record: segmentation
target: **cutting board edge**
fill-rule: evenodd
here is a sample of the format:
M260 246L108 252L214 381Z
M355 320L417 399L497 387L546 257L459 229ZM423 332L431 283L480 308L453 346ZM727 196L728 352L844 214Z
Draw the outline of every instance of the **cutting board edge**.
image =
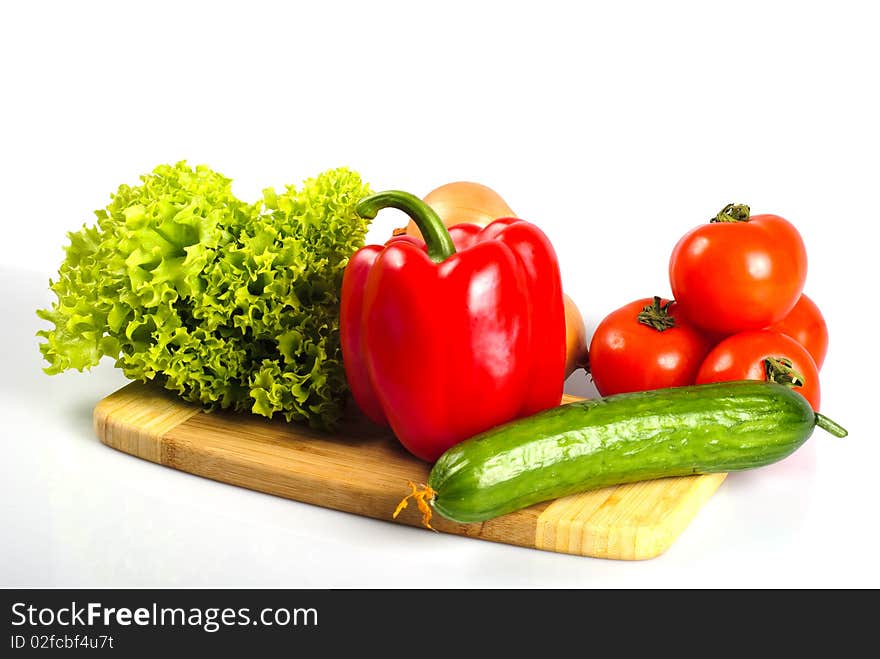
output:
M93 425L95 433L102 443L121 452L162 465L162 439L168 433L202 411L198 406L186 402L163 390L148 383L133 381L100 400L93 409ZM155 409L148 417L144 411L145 403Z

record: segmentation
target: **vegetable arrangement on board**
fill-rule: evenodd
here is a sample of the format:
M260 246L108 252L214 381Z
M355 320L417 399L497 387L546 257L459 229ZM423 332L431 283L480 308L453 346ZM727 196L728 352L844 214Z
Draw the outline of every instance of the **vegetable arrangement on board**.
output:
M818 426L839 438L847 435L842 427L819 413L819 366L828 348L827 327L817 306L802 291L806 275L806 250L795 227L777 215L751 216L747 206L730 204L706 225L690 230L674 247L670 261L670 283L676 299L648 298L633 301L605 316L593 333L585 366L602 398L566 404L496 426L450 448L433 465L427 483L413 488L394 511L394 518L415 499L429 528L433 510L454 522L480 522L538 503L589 489L650 479L751 469L779 461L800 447Z
M422 198L396 189L374 194L356 172L343 168L327 171L279 194L268 188L257 203L244 203L231 193L231 180L207 168L179 164L159 166L136 186L121 185L95 225L73 233L56 281L50 283L58 302L37 314L55 327L39 332L48 373L92 368L106 355L130 378L155 382L208 409L227 408L333 430L349 398L374 423L388 426L410 454L433 464L427 484L412 486L393 516L415 499L429 527L432 511L461 523L484 521L548 499L604 486L665 477L751 469L779 461L801 447L817 426L841 438L847 431L820 413L819 373L828 349L828 328L817 305L803 293L808 259L796 227L778 215L751 215L749 206L729 204L708 223L689 230L673 248L669 263L670 297L650 296L623 305L600 320L588 345L583 314L563 289L562 275L552 243L536 224L518 217L499 195L484 185L462 181L440 186ZM386 207L404 211L410 221L381 245L363 245L369 223ZM594 380L598 398L560 405L565 380L581 369Z

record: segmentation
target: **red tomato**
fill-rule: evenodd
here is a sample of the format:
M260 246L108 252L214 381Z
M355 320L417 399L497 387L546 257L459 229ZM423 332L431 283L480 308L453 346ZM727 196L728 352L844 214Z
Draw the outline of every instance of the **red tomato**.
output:
M749 207L729 205L719 214L718 218L740 218L736 220L713 221L695 228L684 235L675 246L671 255L669 273L673 296L683 312L699 327L717 334L732 334L744 330L765 328L781 320L791 311L802 292L807 272L807 256L801 236L791 223L776 215L749 215Z
M802 345L787 335L767 330L754 330L735 334L721 341L708 355L700 367L696 377L697 384L738 380L771 380L779 383L791 385L794 377L800 384L792 388L805 397L815 411L819 411L820 397L820 388L818 370L812 357Z
M792 311L782 320L768 328L774 331L780 332L793 338L806 348L815 361L817 368L821 370L828 349L828 330L824 317L815 303L807 295L802 294Z
M589 369L596 388L602 396L630 392L693 384L696 372L712 345L705 336L677 313L677 305L657 297L636 300L611 313L600 322L593 335L589 350Z

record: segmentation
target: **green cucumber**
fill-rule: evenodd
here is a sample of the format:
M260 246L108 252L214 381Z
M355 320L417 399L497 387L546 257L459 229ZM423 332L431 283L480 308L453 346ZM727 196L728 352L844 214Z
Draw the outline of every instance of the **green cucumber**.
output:
M424 493L435 511L450 520L466 523L486 520L544 501L603 486L667 477L751 469L777 462L797 450L811 435L816 425L841 438L848 433L828 418L814 412L807 401L789 386L759 381L740 381L652 390L568 403L494 428L451 447L434 463Z

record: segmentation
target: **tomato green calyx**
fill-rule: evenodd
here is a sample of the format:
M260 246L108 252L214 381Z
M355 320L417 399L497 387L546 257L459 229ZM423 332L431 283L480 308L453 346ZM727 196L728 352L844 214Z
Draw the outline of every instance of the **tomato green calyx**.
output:
M801 387L805 385L805 380L803 376L793 368L792 361L784 357L775 358L771 357L764 358L764 369L768 381L792 387Z
M638 322L661 332L675 326L675 320L669 313L669 308L675 301L671 300L662 305L660 296L654 296L652 304L646 305L643 309L637 316Z
M750 215L750 208L748 205L731 203L726 205L716 216L710 219L710 223L718 223L745 222L749 221Z
M356 213L361 217L373 220L381 209L391 207L405 212L414 222L419 229L425 241L429 258L436 263L440 263L456 252L452 239L442 220L430 206L416 196L406 192L395 190L389 190L365 197L358 202L355 208Z

